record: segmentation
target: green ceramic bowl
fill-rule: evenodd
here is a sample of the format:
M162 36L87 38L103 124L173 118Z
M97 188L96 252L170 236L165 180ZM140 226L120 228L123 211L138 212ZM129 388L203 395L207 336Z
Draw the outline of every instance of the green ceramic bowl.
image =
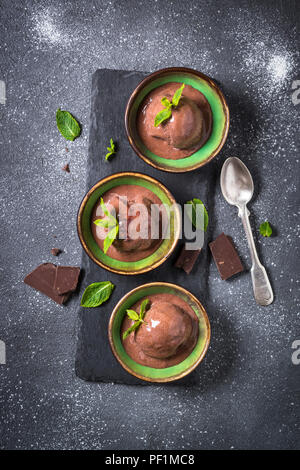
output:
M199 300L186 290L178 285L161 282L155 282L142 285L134 289L125 295L118 303L114 309L111 316L108 328L109 341L114 355L119 362L127 372L143 380L153 382L170 382L184 377L197 367L204 357L208 348L210 340L210 323L206 312ZM170 367L161 369L157 369L141 365L137 363L128 356L123 347L121 340L120 331L123 319L126 314L126 309L128 309L143 297L159 293L167 293L174 294L182 298L191 306L198 317L199 321L199 336L197 344L191 354L183 361L177 365Z
M97 264L103 268L115 273L129 275L140 274L151 270L162 264L173 251L177 243L180 232L180 213L174 198L164 185L157 180L144 174L129 172L123 172L121 173L113 174L101 180L92 187L84 197L79 208L77 220L77 227L79 238L84 249L90 258ZM175 207L170 213L170 238L164 240L153 254L143 259L133 262L127 262L115 260L104 253L99 247L93 237L90 225L92 211L95 205L102 195L110 189L123 184L142 186L152 191L165 205Z
M223 94L216 84L207 76L199 72L192 69L179 67L161 69L160 70L146 77L137 87L133 92L128 102L125 115L125 125L128 138L131 145L137 155L149 164L158 169L170 172L185 172L194 170L206 164L214 158L220 151L226 140L229 127L229 110ZM136 118L139 107L146 95L154 89L169 82L173 82L184 83L191 86L204 94L211 107L213 118L213 126L211 135L204 145L191 156L177 160L173 160L160 157L151 152L142 142L136 130Z

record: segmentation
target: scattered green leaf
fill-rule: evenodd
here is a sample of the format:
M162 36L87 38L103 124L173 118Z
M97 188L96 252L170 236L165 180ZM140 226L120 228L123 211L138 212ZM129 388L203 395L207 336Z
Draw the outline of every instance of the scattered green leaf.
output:
M110 140L110 147L107 147L108 152L105 157L105 160L108 160L112 155L116 154L116 150L115 143L114 144L112 137Z
M141 304L140 311L139 313L138 313L131 309L127 309L126 312L129 318L134 321L133 325L126 330L123 334L123 340L125 339L143 323L144 323L144 318L146 311L147 306L149 303L149 299L144 299Z
M80 135L81 129L80 125L74 117L67 111L62 110L58 109L56 113L56 121L58 129L65 139L72 141L74 141L74 139Z
M205 207L205 206L201 200L197 198L193 198L192 200L186 202L186 204L191 204L192 206L191 216L190 218L190 214L188 214L194 227L197 229L198 228L203 228L201 227L197 227L196 220L196 206L198 205L202 205L203 207L203 213L204 221L203 219L204 225L204 231L207 231L208 224L209 220L208 213Z
M272 234L272 229L268 221L264 221L266 222L261 223L259 230L260 230L260 234L265 237L270 237Z
M172 107L177 106L178 106L185 84L182 84L180 88L176 90L172 98L172 99L171 103L166 97L161 98L161 102L165 108L158 113L155 117L154 126L157 127L163 122L170 118L172 114Z
M98 307L104 302L108 300L114 288L114 284L109 281L105 281L101 282L91 283L85 290L82 296L81 303L80 305L83 307Z

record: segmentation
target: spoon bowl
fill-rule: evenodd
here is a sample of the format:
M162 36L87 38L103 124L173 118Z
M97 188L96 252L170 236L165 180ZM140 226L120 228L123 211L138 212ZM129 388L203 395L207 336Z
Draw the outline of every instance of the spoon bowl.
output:
M221 175L221 188L224 197L229 204L238 206L239 207L248 203L252 198L254 190L254 185L252 177L248 169L240 159L235 157L230 157L225 162L222 168Z

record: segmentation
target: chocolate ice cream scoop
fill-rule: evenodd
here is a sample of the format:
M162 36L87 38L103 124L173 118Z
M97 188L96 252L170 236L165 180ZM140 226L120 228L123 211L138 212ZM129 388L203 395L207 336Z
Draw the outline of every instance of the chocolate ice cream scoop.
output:
M129 201L128 204L127 227L127 233L124 233L125 239L120 237L114 241L114 245L119 251L130 252L137 250L144 251L150 248L157 243L157 240L151 238L151 207L152 201L146 198L138 198L134 201ZM120 232L121 236L122 224L126 223L119 218ZM140 215L143 215L143 227L139 225ZM135 203L137 204L136 209L131 214L131 209ZM132 234L137 234L133 236Z
M118 194L113 194L107 203L107 207L110 212L113 211L114 216L117 217L119 224L119 234L116 240L113 242L116 249L122 252L127 252L129 253L138 250L143 251L149 249L152 245L157 243L157 240L151 240L151 207L152 201L137 194L135 200L128 200L126 205L123 199L118 196ZM143 222L143 227L140 223L140 215L142 216Z
M107 254L111 257L123 261L135 261L151 255L162 241L162 220L163 208L160 209L161 202L155 194L143 187L135 185L123 185L112 189L103 195L103 199L106 207L110 214L118 220L119 230L117 237L109 248ZM94 221L100 218L103 219L109 218L103 213L101 206L98 201L93 211L91 222L91 229L96 242L103 251L103 242L107 235L111 227L107 228L99 225L95 225ZM154 218L156 231L154 230L151 215L156 211L156 217Z
M168 129L170 138L170 142L176 149L187 149L192 147L199 143L201 139L203 127L203 115L199 107L191 100L189 98L183 97L177 107L173 109L171 118L168 123Z
M189 156L203 146L211 134L212 124L212 114L210 106L207 100L203 94L189 85L185 85L181 98L178 105L171 108L172 114L170 118L162 122L159 126L155 127L155 116L164 109L162 98L166 98L171 102L175 92L179 88L180 84L171 82L154 89L146 96L139 109L137 117L137 128L139 136L146 147L155 154L164 158L175 159Z
M135 339L141 350L150 357L164 359L175 355L180 347L185 345L191 339L193 328L191 317L183 310L179 306L166 302L162 302L156 301L151 307L146 314L144 320L146 321L138 328Z

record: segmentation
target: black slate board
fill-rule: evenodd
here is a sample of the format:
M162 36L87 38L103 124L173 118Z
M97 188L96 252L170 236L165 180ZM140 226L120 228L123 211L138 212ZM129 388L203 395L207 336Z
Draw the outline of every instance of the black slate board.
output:
M130 146L125 132L124 121L125 108L130 95L134 88L147 74L140 72L133 72L103 69L95 72L92 79L90 133L87 175L87 189L91 188L98 180L110 174L129 170L148 174L161 181L171 192L180 204L194 197L200 197L208 209L211 219L213 211L212 203L215 185L215 169L211 164L197 171L184 174L171 174L154 169L141 160L134 152ZM133 384L146 384L127 373L119 364L112 354L107 337L107 327L110 315L114 306L125 293L137 286L148 282L157 281L173 282L186 288L196 295L206 308L207 307L208 253L206 244L195 267L189 277L180 269L172 267L183 242L179 242L177 248L171 257L161 266L152 272L132 277L128 277L109 273L96 265L83 252L82 265L85 274L82 284L85 287L93 282L111 280L116 286L110 300L101 307L93 309L79 308L80 323L76 357L76 374L84 380ZM104 161L105 149L111 137L118 143L118 154L109 162ZM175 383L191 384L199 382L200 365L191 375Z

